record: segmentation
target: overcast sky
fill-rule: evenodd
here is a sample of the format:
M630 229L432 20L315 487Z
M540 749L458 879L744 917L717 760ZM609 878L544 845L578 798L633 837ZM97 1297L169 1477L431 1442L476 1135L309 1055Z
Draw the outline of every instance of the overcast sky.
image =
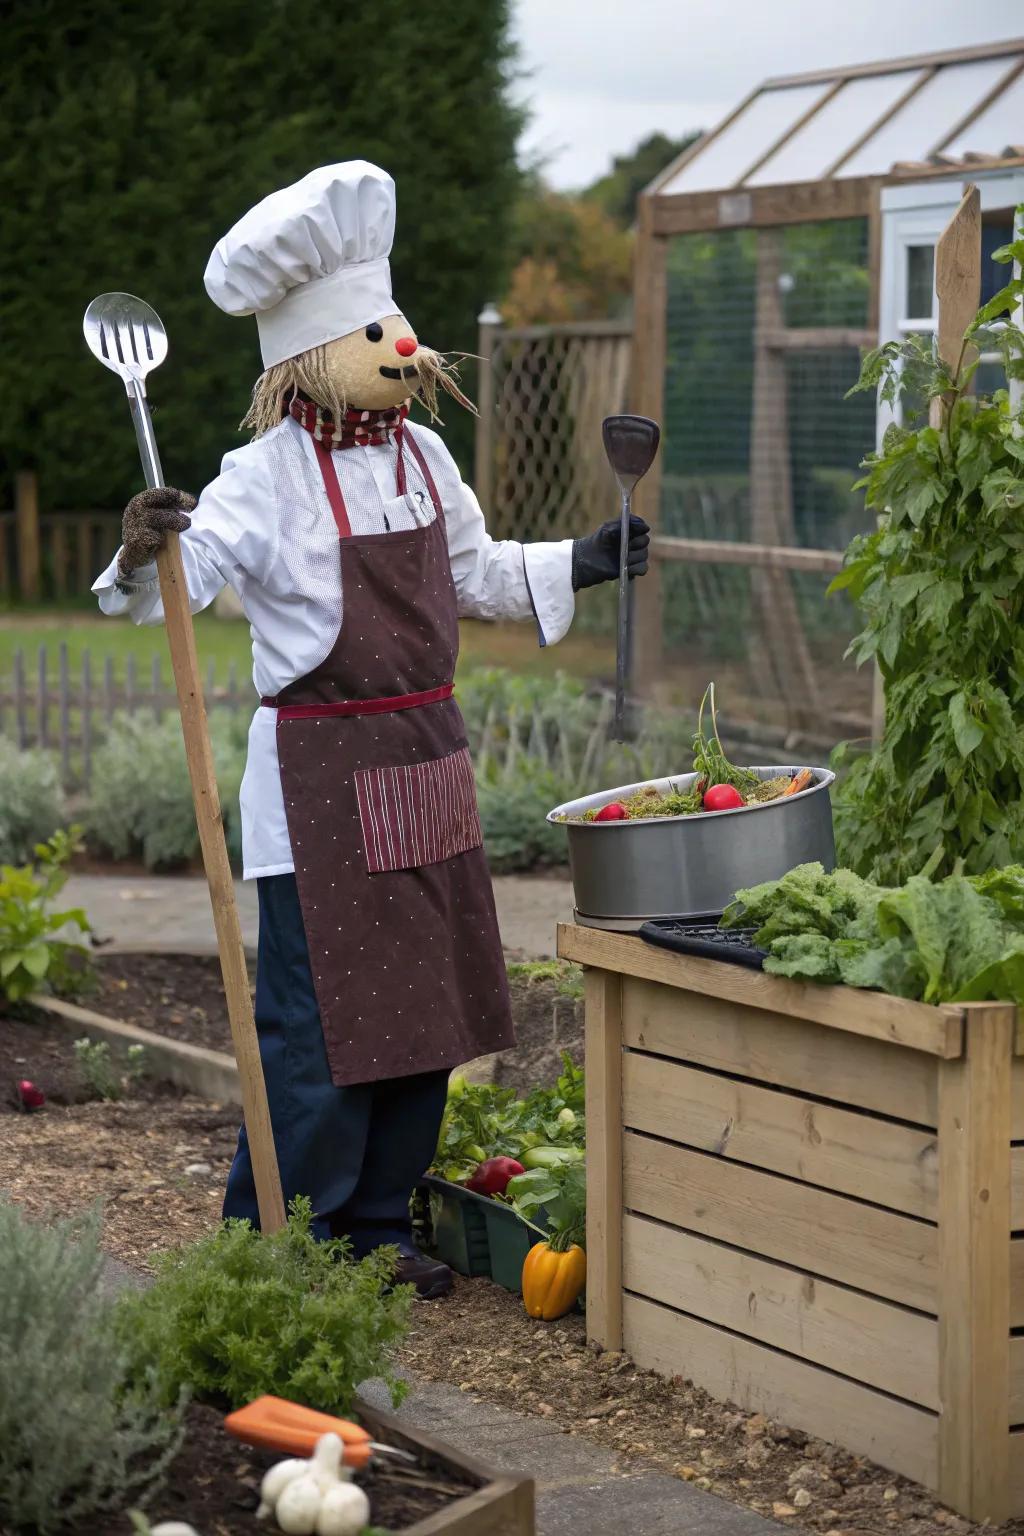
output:
M767 77L1024 36L1024 0L812 0L513 0L524 77L517 88L532 110L532 120L521 145L524 159L545 158L547 179L561 189L586 185L608 168L613 154L627 152L649 133L659 130L672 136L712 126L754 86Z

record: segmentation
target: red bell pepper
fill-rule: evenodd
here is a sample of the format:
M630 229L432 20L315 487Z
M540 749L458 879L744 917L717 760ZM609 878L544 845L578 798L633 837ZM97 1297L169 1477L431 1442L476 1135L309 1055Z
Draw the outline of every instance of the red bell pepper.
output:
M466 1183L466 1188L478 1194L490 1197L504 1194L508 1184L512 1178L522 1174L525 1170L521 1163L509 1156L498 1156L482 1161L473 1175Z

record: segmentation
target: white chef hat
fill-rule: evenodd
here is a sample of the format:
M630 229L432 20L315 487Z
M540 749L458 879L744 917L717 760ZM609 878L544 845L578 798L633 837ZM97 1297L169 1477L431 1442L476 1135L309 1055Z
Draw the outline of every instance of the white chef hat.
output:
M269 195L245 214L215 246L204 275L206 290L217 305L231 315L256 315L264 367L273 365L395 313L388 257L393 244L396 212L395 185L388 173L365 161L355 160L321 167L290 186Z

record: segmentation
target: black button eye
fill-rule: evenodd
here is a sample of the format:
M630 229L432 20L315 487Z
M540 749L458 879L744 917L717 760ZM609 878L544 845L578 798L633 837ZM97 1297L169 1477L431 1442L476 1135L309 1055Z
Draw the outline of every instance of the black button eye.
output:
M383 337L383 327L378 323L374 322L367 326L365 333L367 339L372 342L380 342Z

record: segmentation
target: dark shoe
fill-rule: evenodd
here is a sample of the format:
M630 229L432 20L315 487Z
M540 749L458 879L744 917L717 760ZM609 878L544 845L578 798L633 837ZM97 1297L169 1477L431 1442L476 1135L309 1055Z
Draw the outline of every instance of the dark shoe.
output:
M415 1288L418 1300L439 1299L451 1290L453 1282L452 1271L448 1266L413 1249L401 1251L394 1284L412 1284Z

